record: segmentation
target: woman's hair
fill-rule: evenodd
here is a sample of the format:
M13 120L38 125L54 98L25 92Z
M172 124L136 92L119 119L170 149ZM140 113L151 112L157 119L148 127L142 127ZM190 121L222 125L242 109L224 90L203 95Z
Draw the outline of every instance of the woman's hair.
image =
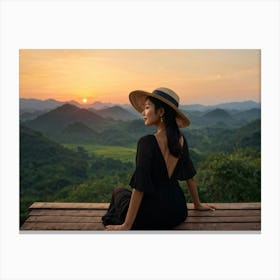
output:
M168 143L168 147L170 152L173 156L179 158L182 153L182 148L179 142L179 140L182 134L181 133L177 124L176 119L177 112L171 107L165 103L156 98L150 96L146 98L149 99L155 106L155 111L156 111L161 108L164 108L165 112L163 116L163 120L166 128L167 139Z

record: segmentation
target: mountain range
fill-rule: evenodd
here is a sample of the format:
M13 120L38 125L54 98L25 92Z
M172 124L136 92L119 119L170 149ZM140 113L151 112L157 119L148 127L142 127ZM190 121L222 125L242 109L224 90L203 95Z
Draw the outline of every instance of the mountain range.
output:
M42 133L49 138L62 143L92 143L107 144L112 142L122 144L132 143L139 135L152 132L152 128L144 125L142 120L137 118L127 110L119 106L115 106L100 110L80 108L70 104L63 104L63 105L40 115L32 119L21 119L21 123L34 130ZM234 110L230 111L217 108L206 112L200 111L184 111L191 121L191 129L210 128L236 129L261 118L261 110L257 108L241 111Z
M203 105L199 104L183 105L182 104L181 109L188 111L207 111L215 109L234 110L247 110L251 109L256 108L260 109L261 105L260 103L253 101L249 100L251 101L232 102L225 103L221 103L214 105Z
M115 120L124 120L124 121L136 119L137 117L136 115L131 113L127 110L117 105L112 107L97 110L93 108L89 108L90 111L94 112L100 116L104 118Z
M27 112L32 113L38 111L45 111L52 110L63 105L64 104L70 104L80 108L90 108L94 109L99 110L112 107L120 104L106 103L98 101L97 101L91 104L81 104L73 100L64 102L55 100L56 99L51 99L43 100L31 98L29 99L24 98L20 98L20 113L25 113Z
M40 111L44 111L45 112L56 108L63 105L63 104L68 103L80 108L89 108L97 110L100 110L116 106L118 106L126 110L132 113L136 113L130 104L122 104L106 103L98 101L91 104L81 104L75 101L71 101L63 102L52 99L43 100L35 99L30 99L20 98L20 113L32 113ZM203 111L203 112L211 110L218 108L228 110L248 110L254 108L260 108L260 103L253 101L241 101L243 102L238 102L222 103L214 105L202 105L198 104L186 105L181 105L180 108L181 110L192 111Z
M70 104L63 104L63 105L55 109L43 114L39 116L33 120L26 121L27 126L29 126L34 129L38 131L42 132L46 134L56 134L60 133L66 129L69 125L73 126L74 123L82 123L89 128L97 130L101 127L106 126L109 122L109 120L105 119L93 112L86 109L82 109Z

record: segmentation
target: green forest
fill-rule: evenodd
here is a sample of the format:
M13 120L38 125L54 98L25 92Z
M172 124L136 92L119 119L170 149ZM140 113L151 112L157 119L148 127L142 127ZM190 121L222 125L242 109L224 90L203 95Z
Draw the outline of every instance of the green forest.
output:
M130 188L128 184L135 167L136 144L139 138L144 135L155 133L153 128L144 126L142 120L119 121L115 120L107 121L104 126L88 127L85 123L77 122L68 126L64 129L60 129L54 119L50 126L45 122L43 126L37 119L20 123L20 225L26 219L29 206L34 202L42 201L47 202L110 202L112 190L117 187ZM259 202L261 198L261 128L260 118L256 118L246 122L240 119L236 121L231 118L226 124L219 119L211 122L211 118L208 115L207 122L202 123L200 118L192 127L180 130L186 136L190 150L190 154L197 171L196 179L198 183L200 197L202 202ZM191 202L187 187L185 182L180 182L188 201ZM52 126L56 127L52 130Z

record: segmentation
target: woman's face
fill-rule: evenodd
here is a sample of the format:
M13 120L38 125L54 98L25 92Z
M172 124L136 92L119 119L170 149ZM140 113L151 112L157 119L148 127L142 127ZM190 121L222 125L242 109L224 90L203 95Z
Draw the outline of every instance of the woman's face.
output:
M153 125L157 125L160 121L160 119L162 114L160 108L156 113L155 109L155 105L148 99L147 98L144 105L144 109L142 113L144 121L144 124L148 126Z

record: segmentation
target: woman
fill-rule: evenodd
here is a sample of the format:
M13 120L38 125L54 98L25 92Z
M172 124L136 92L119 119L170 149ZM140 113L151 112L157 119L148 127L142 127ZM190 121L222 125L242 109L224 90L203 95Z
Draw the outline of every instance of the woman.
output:
M172 90L165 88L158 88L151 93L139 90L131 92L129 96L130 101L134 108L143 115L145 126L155 125L158 131L153 135L147 135L138 140L136 160L136 169L130 181L132 191L122 188L115 189L113 193L111 202L107 213L102 218L103 224L107 230L119 230L142 229L150 230L165 229L171 229L183 222L186 218L188 214L185 197L181 188L176 180L185 180L187 184L196 209L201 210L214 210L214 206L202 205L200 202L194 177L196 173L189 155L188 146L185 138L180 132L179 127L187 127L190 123L188 119L178 108L179 102L179 97Z

